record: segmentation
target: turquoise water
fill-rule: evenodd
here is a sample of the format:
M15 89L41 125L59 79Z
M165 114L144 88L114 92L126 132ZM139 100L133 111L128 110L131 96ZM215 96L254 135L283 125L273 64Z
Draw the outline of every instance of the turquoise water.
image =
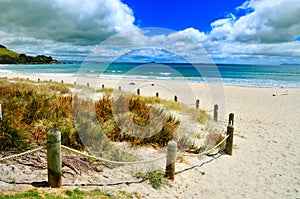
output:
M162 64L152 63L115 63L111 64L99 63L85 63L81 64L62 64L40 65L0 65L0 73L2 76L9 73L18 74L52 75L71 76L101 77L118 78L143 79L177 80L182 81L211 82L245 86L274 87L300 87L300 66L295 66L281 65L277 66L265 65L235 65L223 64L217 65L195 64L184 64L166 63Z

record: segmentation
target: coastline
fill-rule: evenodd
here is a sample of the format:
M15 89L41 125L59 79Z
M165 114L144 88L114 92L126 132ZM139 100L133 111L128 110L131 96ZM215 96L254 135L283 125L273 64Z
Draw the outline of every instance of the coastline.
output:
M188 165L179 164L178 169L184 169L188 166L199 165L194 168L177 175L172 183L173 187L166 187L159 190L153 190L145 184L119 185L112 189L121 189L131 192L135 191L148 198L169 198L173 197L182 198L295 198L300 197L300 151L299 147L300 117L300 106L299 102L300 88L265 88L210 84L190 82L156 81L126 80L86 78L52 76L54 77L29 75L1 74L0 77L17 78L28 78L36 82L38 78L42 81L53 81L71 84L75 81L84 85L88 82L92 88L96 86L100 88L104 83L105 87L117 88L120 84L123 90L135 93L137 88L141 88L141 95L154 96L157 91L162 98L173 100L174 94L178 95L178 100L194 108L196 98L200 99L200 108L211 110L215 103L220 104L221 120L226 120L229 113L235 113L235 131L233 156L223 155L207 164L202 165L202 161L196 158L187 158ZM288 95L273 96L274 93L281 93L288 89Z

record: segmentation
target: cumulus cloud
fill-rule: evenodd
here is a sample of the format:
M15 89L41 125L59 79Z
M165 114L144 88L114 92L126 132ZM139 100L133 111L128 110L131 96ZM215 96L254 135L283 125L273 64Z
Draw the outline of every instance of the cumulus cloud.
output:
M201 46L199 42L204 40L205 35L192 28L185 31L176 32L169 29L159 28L143 28L117 34L100 43L89 55L88 59L93 60L98 57L104 60L100 61L112 61L122 56L124 62L124 58L128 58L129 61L148 62L152 61L163 62L190 62L197 63L201 62L208 63L212 62L207 53ZM124 57L125 53L128 55ZM138 57L140 59L134 59Z
M219 19L211 24L212 30L207 36L207 40L201 43L203 46L216 61L223 62L248 63L260 63L262 62L271 64L284 62L295 63L300 62L300 42L296 41L300 34L300 0L249 0L239 7L238 7L224 19Z
M58 42L68 42L77 45L88 45L97 44L105 39L109 36L120 32L135 28L133 24L134 20L132 11L129 7L118 0L91 0L87 1L83 0L50 0L46 1L34 0L21 0L17 1L9 0L2 1L0 8L1 17L0 18L0 25L4 32L17 34L21 37L30 37L36 39L50 40Z
M298 0L250 0L245 3L236 9L239 10L244 10L247 14L240 17L235 16L234 13L227 18L216 21L212 24L211 38L215 40L223 40L247 42L275 43L288 42L295 40L300 35L300 1ZM250 14L246 12L250 10Z

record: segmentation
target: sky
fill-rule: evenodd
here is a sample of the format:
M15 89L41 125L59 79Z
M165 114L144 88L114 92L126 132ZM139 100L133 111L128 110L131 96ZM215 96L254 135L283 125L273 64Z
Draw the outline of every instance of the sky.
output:
M280 64L285 63L300 64L300 0L171 0L46 0L0 0L0 43L8 48L18 52L33 55L43 54L59 60L83 60L92 58L107 61L112 61L121 57L124 61L134 61L137 57L143 61L178 61L174 58L181 57L191 62L203 62L245 64Z

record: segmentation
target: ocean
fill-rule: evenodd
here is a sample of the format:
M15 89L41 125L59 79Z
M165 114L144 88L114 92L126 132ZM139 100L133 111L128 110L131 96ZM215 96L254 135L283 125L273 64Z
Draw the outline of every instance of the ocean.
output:
M110 64L102 63L77 63L75 64L52 64L42 65L38 64L34 65L0 65L0 72L1 76L9 73L12 74L30 74L47 76L51 76L55 75L60 76L75 76L111 78L146 79L150 79L174 81L186 81L199 82L220 83L232 85L246 86L267 87L300 88L300 65L245 65L223 64L211 65L213 64L195 64L165 63L161 64L155 63L114 63Z

